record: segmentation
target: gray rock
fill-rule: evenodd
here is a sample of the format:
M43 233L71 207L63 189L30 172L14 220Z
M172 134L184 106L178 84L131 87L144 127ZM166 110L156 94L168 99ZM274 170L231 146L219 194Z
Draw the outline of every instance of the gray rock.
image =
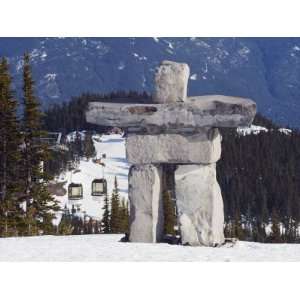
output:
M184 244L188 244L192 246L214 246L224 244L224 220L223 201L219 185L216 179L216 173L215 164L210 164L208 165L187 165L179 166L175 172L176 199L182 242Z
M157 134L164 133L181 133L194 132L203 127L229 127L248 126L251 124L256 112L256 105L251 99L215 95L213 96L206 96L192 97L188 98L186 102L178 103L152 104L128 104L112 103L90 102L86 116L87 122L107 126L117 126L123 128L129 128L130 132Z
M171 134L149 135L129 135L126 139L126 153L127 159L130 163L135 164L165 163L184 164L214 163L220 159L221 151L221 136L217 128L203 128L200 133L189 135Z
M163 218L162 195L161 177L162 173L161 167L157 167L153 165L144 165L140 166L131 166L129 174L129 193L128 195L130 203L130 231L129 240L132 242L144 242L153 243L161 241L163 237Z
M153 101L156 103L177 102L181 102L186 100L187 92L187 88L190 71L188 65L184 63L180 63L169 61L163 61L160 65L155 75L155 89L153 97Z

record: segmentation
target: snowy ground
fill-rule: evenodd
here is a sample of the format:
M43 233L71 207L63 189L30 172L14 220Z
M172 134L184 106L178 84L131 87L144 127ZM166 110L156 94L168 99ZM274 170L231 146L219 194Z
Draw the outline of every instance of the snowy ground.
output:
M177 245L159 244L125 243L119 241L122 235L102 235L58 236L48 236L16 238L4 238L0 239L0 261L121 261L176 261L180 262L187 261L281 261L300 261L300 244L264 244L248 242L237 242L234 247L225 246L218 248L181 246Z
M56 198L61 204L62 209L66 205L71 209L73 204L79 205L82 213L99 220L102 217L103 197L96 197L91 195L91 184L94 179L104 177L107 181L108 194L110 197L114 184L114 178L117 177L118 184L121 197L127 199L128 191L128 177L129 165L126 160L125 149L125 140L120 134L112 134L110 135L94 136L94 143L97 153L97 158L101 158L101 160L105 165L105 167L95 163L91 160L87 161L85 160L81 160L76 172L68 172L61 175L58 181L66 181L65 187L66 189L71 182L76 183L81 183L83 186L83 199L78 201L68 200L68 196L67 194L61 197L56 196ZM102 160L102 154L106 154L106 158ZM60 220L59 214L57 222Z

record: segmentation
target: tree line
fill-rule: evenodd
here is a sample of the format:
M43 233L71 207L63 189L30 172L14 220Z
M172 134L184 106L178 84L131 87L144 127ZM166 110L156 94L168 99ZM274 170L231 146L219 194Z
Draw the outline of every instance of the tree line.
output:
M50 131L59 131L66 134L72 131L88 130L91 131L95 130L98 132L105 132L108 128L108 127L87 123L85 117L85 113L89 102L95 101L108 102L127 102L138 101L142 103L147 102L151 100L151 96L146 93L139 93L132 91L127 92L121 91L105 94L97 94L85 93L77 97L73 97L69 102L65 102L61 104L54 104L49 107L45 112L43 120L44 128Z
M225 233L227 237L236 237L242 240L265 242L299 242L300 202L300 132L296 128L289 133L280 132L277 125L258 114L253 123L268 128L268 132L260 132L257 136L253 134L242 136L232 129L222 130L223 139L222 144L222 158L217 164L217 175L224 201L225 217Z
M68 235L75 234L73 235L86 234L98 234L102 233L107 234L122 233L129 234L129 212L128 203L125 199L121 199L118 186L117 178L115 176L114 184L114 188L110 197L106 194L104 200L104 205L102 209L103 214L101 220L99 221L87 216L83 217L78 215L75 208L72 207L71 211L65 207L60 223L57 229L57 233L63 235Z
M23 92L22 101L17 101L14 91L12 89L12 79L9 72L9 67L6 58L2 58L0 64L0 236L20 236L29 235L48 234L53 232L53 226L52 222L55 217L55 212L59 210L58 204L50 194L47 189L48 176L43 170L43 162L47 160L49 156L49 150L46 144L41 141L46 134L42 129L42 114L40 108L39 102L35 95L29 55L25 54L23 60ZM21 103L21 116L18 116L17 112L19 103Z

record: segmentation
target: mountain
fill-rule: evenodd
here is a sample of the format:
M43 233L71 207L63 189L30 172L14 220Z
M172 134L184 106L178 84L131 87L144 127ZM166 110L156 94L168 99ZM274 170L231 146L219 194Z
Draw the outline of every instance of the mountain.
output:
M189 95L216 94L218 93L252 98L257 102L259 111L265 115L282 124L296 127L300 127L300 38L0 38L0 56L8 56L15 82L15 87L19 96L22 85L22 54L26 51L31 53L33 71L38 95L45 107L55 103L67 101L73 96L77 96L84 92L99 93L106 93L117 90L152 91L155 68L164 59L189 63L191 70L189 85Z

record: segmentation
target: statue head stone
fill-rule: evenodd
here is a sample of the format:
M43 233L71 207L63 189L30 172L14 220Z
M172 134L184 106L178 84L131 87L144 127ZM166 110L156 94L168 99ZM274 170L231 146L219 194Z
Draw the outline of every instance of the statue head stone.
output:
M153 98L154 103L179 102L185 102L187 95L187 88L190 71L188 65L184 63L179 63L165 60L161 63L156 72L155 77L155 88Z

